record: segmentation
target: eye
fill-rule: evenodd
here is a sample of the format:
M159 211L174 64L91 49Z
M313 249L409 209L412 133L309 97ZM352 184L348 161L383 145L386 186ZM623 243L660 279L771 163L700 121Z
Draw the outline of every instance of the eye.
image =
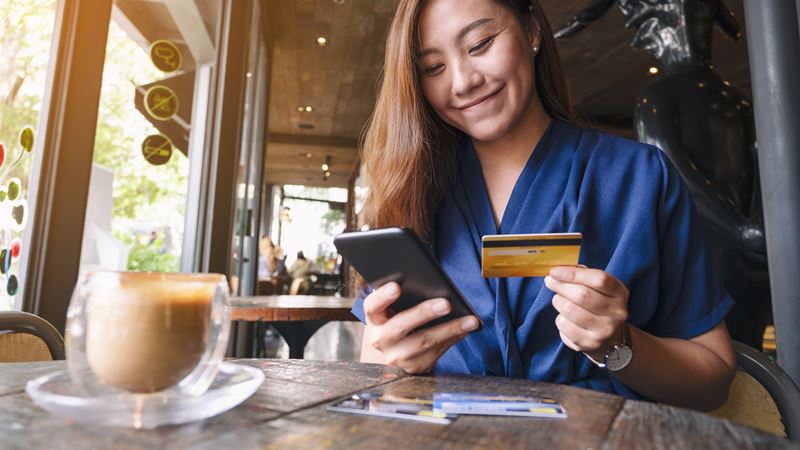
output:
M423 75L428 76L433 76L439 73L443 70L444 66L443 64L435 64L428 67L423 68L422 73L423 71Z
M496 35L495 36L491 36L480 41L475 45L469 49L469 54L473 54L477 53L486 48L492 43Z

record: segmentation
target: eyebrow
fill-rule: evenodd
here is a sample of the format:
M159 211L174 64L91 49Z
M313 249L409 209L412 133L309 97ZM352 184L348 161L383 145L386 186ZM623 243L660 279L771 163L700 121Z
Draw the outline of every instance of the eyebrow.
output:
M491 22L495 19L489 18L482 18L474 21L464 27L459 31L457 35L457 39L460 40L464 38L468 33L477 28L489 22ZM419 57L420 58L430 54L438 52L439 50L432 48L428 48L421 51Z

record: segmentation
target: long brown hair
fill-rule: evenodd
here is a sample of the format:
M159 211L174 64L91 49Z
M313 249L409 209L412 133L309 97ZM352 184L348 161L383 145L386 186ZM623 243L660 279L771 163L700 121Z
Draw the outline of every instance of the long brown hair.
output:
M417 61L419 50L419 17L426 0L400 0L387 38L382 80L375 108L366 132L361 155L371 179L371 187L364 206L365 224L372 228L399 226L413 229L423 241L429 241L435 208L455 177L458 143L463 133L442 121L423 96ZM528 33L537 26L542 36L540 51L536 56L535 75L537 93L547 114L565 120L574 121L575 115L551 28L537 0L493 0L512 11ZM359 279L356 284L361 287L363 282Z

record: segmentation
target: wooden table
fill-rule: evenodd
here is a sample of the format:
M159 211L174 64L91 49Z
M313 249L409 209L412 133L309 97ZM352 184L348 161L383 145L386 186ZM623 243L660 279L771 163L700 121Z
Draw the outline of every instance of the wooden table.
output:
M357 321L350 311L354 303L354 298L328 296L288 295L237 297L232 298L232 320L242 322L242 326L238 326L232 341L238 342L232 354L239 357L247 357L260 356L260 347L263 337L263 327L255 324L268 324L278 331L288 344L290 358L303 359L305 345L316 331L329 321Z
M236 360L235 362L261 368L267 379L253 397L233 410L204 421L152 430L136 430L80 425L50 414L34 405L23 391L26 380L65 367L64 362L0 364L0 448L93 449L130 449L183 448L216 450L222 448L251 449L365 448L370 449L506 448L579 449L786 449L799 447L785 440L692 411L637 401L626 401L619 397L571 387L508 378L459 376L410 377L388 366L343 362L322 362L298 360ZM429 396L435 391L469 391L552 397L564 405L569 417L563 421L506 417L461 416L450 425L424 424L328 412L324 407L333 400L366 389L372 389L410 396Z

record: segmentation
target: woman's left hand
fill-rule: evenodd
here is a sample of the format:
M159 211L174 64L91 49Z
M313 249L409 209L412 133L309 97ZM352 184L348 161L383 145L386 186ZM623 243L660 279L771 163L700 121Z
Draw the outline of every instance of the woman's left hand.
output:
M622 326L628 316L627 306L629 293L624 284L616 278L601 270L578 267L553 267L545 279L545 285L556 294L552 300L553 305L559 313L555 322L559 330L562 341L570 348L584 353L596 362L603 362L605 351L622 342Z

